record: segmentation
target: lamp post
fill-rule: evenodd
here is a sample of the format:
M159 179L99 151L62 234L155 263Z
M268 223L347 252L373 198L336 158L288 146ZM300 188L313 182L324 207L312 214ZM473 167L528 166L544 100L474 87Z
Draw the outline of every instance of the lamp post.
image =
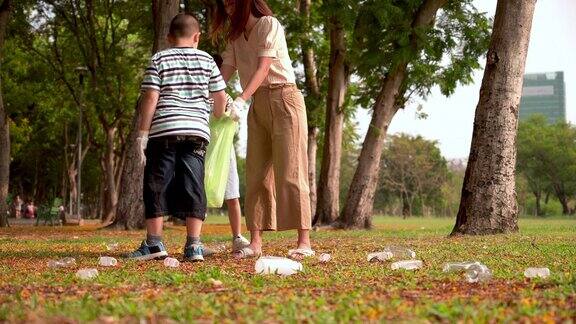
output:
M81 178L82 156L82 131L83 109L84 76L88 72L88 68L84 66L75 67L75 71L78 75L79 87L80 85L79 94L79 108L78 131L78 153L77 190L77 215L79 222L82 218L81 211Z

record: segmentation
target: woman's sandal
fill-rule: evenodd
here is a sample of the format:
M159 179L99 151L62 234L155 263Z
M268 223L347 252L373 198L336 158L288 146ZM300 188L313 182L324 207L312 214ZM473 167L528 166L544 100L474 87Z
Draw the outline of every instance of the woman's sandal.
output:
M315 252L310 248L300 248L296 249L292 249L288 251L288 257L292 259L299 260L303 259L307 257L311 257L315 255Z
M260 257L262 253L260 252L256 252L252 249L249 247L246 247L234 252L234 257L238 259L244 259L251 258Z

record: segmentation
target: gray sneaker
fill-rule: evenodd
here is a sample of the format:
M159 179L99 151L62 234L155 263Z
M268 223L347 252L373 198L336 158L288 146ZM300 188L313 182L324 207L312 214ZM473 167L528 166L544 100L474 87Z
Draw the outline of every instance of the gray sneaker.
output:
M246 247L247 247L250 245L250 241L241 235L240 236L233 239L232 246L232 252L235 253Z
M187 261L197 262L200 261L204 261L204 248L202 244L191 244L184 248L184 259Z
M131 259L142 261L165 258L168 254L165 247L162 241L155 245L148 245L144 239L141 244L141 245L138 249L125 255L126 258Z

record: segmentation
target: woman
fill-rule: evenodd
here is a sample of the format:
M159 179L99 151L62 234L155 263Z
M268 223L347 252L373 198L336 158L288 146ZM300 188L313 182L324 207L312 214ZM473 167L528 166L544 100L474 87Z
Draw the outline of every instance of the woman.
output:
M221 73L226 82L237 70L243 91L241 95L234 100L234 109L242 109L248 99L253 98L248 117L248 137L246 170L247 188L245 209L247 226L251 234L250 245L235 253L236 258L246 258L260 255L262 251L262 231L298 229L297 249L289 250L289 257L298 258L314 255L310 242L311 215L307 174L307 125L304 98L295 85L295 76L288 53L284 30L264 0L219 0L213 27L213 39L223 35L227 42Z

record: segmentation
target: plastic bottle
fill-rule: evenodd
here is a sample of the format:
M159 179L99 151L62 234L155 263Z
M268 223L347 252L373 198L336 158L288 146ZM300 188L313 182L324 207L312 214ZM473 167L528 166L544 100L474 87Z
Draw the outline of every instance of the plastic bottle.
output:
M75 258L70 257L66 257L58 260L50 260L47 265L52 268L67 267L71 267L75 265L77 263L76 262Z
M301 263L287 258L279 257L265 256L267 257L261 257L256 261L255 266L255 272L259 274L276 274L280 275L287 276L294 274L303 270L303 267Z
M403 261L398 261L391 264L391 269L394 270L400 269L411 270L422 268L423 264L424 263L420 260L401 260Z
M488 267L482 264L474 264L467 269L465 275L465 279L470 283L482 282L487 281L492 278L492 273Z
M447 263L444 267L443 271L446 272L465 271L464 277L467 282L471 283L482 282L491 279L492 275L490 269L485 265L479 262L475 261L469 261L465 262L461 262Z
M117 249L119 245L119 243L115 242L111 242L106 244L106 247L108 251L113 251Z
M550 276L550 270L547 268L527 268L524 272L524 276L527 278L535 278L537 277L542 278L546 278Z
M477 264L482 264L479 262L467 261L465 262L456 262L446 263L443 269L443 273L444 272L465 271L467 269L471 266Z
M412 250L405 247L393 246L389 246L385 247L384 252L388 252L392 254L393 258L400 259L415 259L416 257L416 253Z
M83 269L79 269L76 273L76 277L78 277L80 279L85 280L92 279L98 276L98 270L93 268L85 268Z
M330 261L331 259L331 255L326 253L323 253L319 255L318 259L320 263L326 263Z
M367 260L370 262L383 262L392 259L394 256L391 252L387 251L383 252L379 252L369 253L367 257Z
M174 268L178 268L180 264L179 260L175 259L175 258L168 257L164 259L164 266Z
M103 256L99 258L99 265L109 267L116 266L118 262L117 261L115 258L106 256Z

